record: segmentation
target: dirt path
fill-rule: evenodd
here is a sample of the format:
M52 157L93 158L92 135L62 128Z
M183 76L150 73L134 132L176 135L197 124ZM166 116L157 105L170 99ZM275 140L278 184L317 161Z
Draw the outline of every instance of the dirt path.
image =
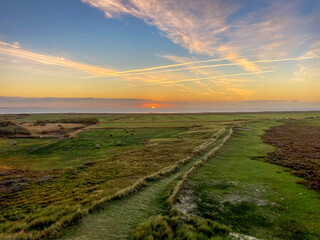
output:
M215 148L217 147L214 145L205 153L201 156L194 159L188 163L180 167L180 171L156 182L152 182L142 191L129 198L124 199L112 202L101 212L86 217L80 225L72 228L66 232L62 240L95 240L124 239L128 239L132 232L139 223L151 216L165 211L165 200L169 195L170 192L181 178L183 174L190 170L195 164Z

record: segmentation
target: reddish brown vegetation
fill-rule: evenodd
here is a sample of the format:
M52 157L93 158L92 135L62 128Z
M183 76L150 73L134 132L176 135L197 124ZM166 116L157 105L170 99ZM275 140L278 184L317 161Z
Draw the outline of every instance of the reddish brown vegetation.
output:
M272 163L284 166L293 169L295 174L300 177L302 177L306 180L305 182L301 181L298 183L306 185L309 188L320 192L320 127L316 126L307 126L302 123L304 122L294 121L294 122L290 122L282 126L277 126L270 129L263 136L264 141L276 147L275 151L268 154L266 160Z

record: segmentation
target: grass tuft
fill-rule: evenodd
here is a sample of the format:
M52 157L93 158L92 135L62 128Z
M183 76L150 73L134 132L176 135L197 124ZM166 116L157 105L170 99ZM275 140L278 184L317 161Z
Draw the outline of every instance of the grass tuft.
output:
M159 215L151 217L146 221L140 224L135 231L133 235L133 240L158 239L165 239L169 240L178 239L192 240L197 239L201 240L212 239L230 239L229 235L230 229L225 226L208 219L202 219L195 217L179 215L174 215L168 216Z

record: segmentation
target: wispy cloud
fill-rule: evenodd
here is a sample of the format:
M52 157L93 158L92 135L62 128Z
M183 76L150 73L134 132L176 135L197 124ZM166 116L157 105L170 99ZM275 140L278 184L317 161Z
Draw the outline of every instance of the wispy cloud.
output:
M129 14L144 20L145 22L156 26L169 38L174 42L188 49L193 53L203 53L207 54L212 45L216 42L216 36L225 31L228 27L225 23L226 18L237 9L236 4L228 4L227 1L222 2L205 0L193 1L178 0L174 1L168 0L131 0L127 1L121 0L82 0L92 6L103 10L107 18L116 17L122 14ZM211 51L211 56L215 53Z
M190 82L197 82L202 80L215 79L230 77L238 76L251 75L267 73L270 73L274 71L272 70L268 70L270 71L264 71L253 73L247 73L229 74L224 75L212 76L200 78L193 78L178 80L168 81L154 82L137 85L136 86L156 85L169 84L175 83Z
M0 107L80 107L84 108L87 107L101 107L124 108L140 107L143 104L152 102L152 99L134 98L66 98L46 97L42 98L20 97L10 97L0 96Z
M83 79L101 77L111 77L128 75L138 73L144 72L142 73L148 73L149 71L161 69L171 68L183 66L188 65L203 63L213 62L217 62L225 60L228 60L228 58L210 59L206 60L190 61L190 59L185 58L183 59L187 61L181 61L180 63L167 65L158 66L146 68L129 70L123 71L114 72L110 73L102 74L94 76L83 77ZM170 59L170 56L165 56L165 58L172 60L174 58Z
M133 72L129 71L126 73L128 71L120 72L116 72L109 74L104 74L103 77L106 78L111 77L128 76L146 74L153 74L171 72L181 71L188 70L190 71L198 69L215 68L233 66L239 65L239 63L222 63L220 64L203 65L197 66L191 66L180 68L176 68L157 71L148 71L150 70L145 71L142 68L141 71L137 71L141 69L137 69ZM260 64L265 63L285 62L292 61L296 61L312 59L316 59L320 58L320 56L311 56L309 57L303 57L289 58L275 59L271 59L257 60L248 62L240 57L238 59L239 61L243 61L245 65L246 64L254 66L255 64L260 63ZM249 71L259 75L261 71L258 71L261 68L257 68L253 70L255 71ZM184 64L182 65L186 65L188 64Z
M181 63L193 61L194 59L188 57L184 57L173 55L162 55L161 57L177 63ZM195 73L197 75L202 75L204 76L217 74L217 72L211 69L190 69L190 72ZM226 60L225 57L224 59Z
M130 84L128 88L136 87L139 86L173 84L182 91L190 91L190 88L181 84L188 82L194 82L204 89L204 83L201 83L202 80L215 79L221 79L226 77L248 75L256 74L260 76L265 73L271 72L270 70L258 71L261 68L253 69L247 73L223 74L212 71L213 68L218 68L238 65L238 63L234 63L206 64L210 62L216 62L226 60L226 58L190 61L193 59L184 58L180 58L176 56L166 56L164 57L178 63L169 65L123 71L116 71L68 60L64 58L47 55L25 50L21 48L20 44L16 43L13 44L4 42L0 42L0 54L3 54L16 57L30 60L41 64L58 66L66 68L70 68L100 76L106 77L121 77ZM259 64L276 62L295 61L318 58L318 56L311 55L313 56L305 56L297 58L270 59L251 61L247 64ZM188 78L186 74L171 74L173 73L186 70L199 75L203 75L206 77ZM212 85L208 84L202 92L204 94L216 92ZM235 56L229 56L229 58L236 58L241 59L241 57ZM225 87L231 89L226 83L220 82L220 84L225 84ZM135 84L138 82L144 82L144 84ZM211 71L202 71L208 69ZM194 64L198 64L195 67Z
M312 29L320 20L319 11L311 11L307 14L301 14L301 9L306 6L302 5L307 1L299 0L294 1L278 0L271 0L263 7L249 13L241 18L233 19L230 23L231 26L230 31L225 32L225 35L228 39L227 44L231 47L237 48L239 53L243 54L247 50L252 49L259 59L268 58L278 58L289 57L296 53L296 49L304 46L302 45L310 45L319 39L319 32Z
M227 18L238 9L238 4L234 1L215 1L201 0L197 1L181 0L174 1L166 0L131 0L127 1L117 0L81 0L92 6L103 10L107 18L111 18L123 14L129 14L144 20L148 24L155 25L170 39L175 43L188 49L191 53L204 54L211 56L218 54L223 57L237 63L241 66L250 71L261 71L254 63L250 63L248 59L239 57L238 55L225 45L223 48L218 48L221 44L224 33L231 27L227 25Z
M18 49L16 48L20 48L20 46L19 42L8 43L6 42L0 41L0 47L3 46L1 47L5 46L3 47L15 48Z
M320 40L319 40L315 42L307 49L307 50L303 55L303 57L316 57L320 56Z
M0 54L3 54L11 56L30 60L42 64L58 66L62 67L75 69L84 72L92 74L108 74L113 72L113 70L94 66L74 61L68 60L62 57L58 57L44 54L37 53L35 52L22 49L18 43L13 43L13 44L0 41Z
M316 13L311 13L314 15L305 17L297 13L300 5L304 1L297 1L275 0L267 1L267 5L250 12L244 16L234 17L238 10L242 11L245 6L245 2L233 0L199 0L197 1L187 0L82 0L82 1L102 10L108 18L117 17L121 15L131 15L143 20L148 24L155 26L170 39L175 43L187 49L192 53L201 54L205 54L211 56L218 55L223 58L227 58L232 62L251 72L258 72L262 70L256 63L243 56L251 49L256 49L255 54L259 59L268 58L272 58L289 57L296 48L302 44L318 40L314 33L311 37L308 32L311 25L317 25L318 18Z

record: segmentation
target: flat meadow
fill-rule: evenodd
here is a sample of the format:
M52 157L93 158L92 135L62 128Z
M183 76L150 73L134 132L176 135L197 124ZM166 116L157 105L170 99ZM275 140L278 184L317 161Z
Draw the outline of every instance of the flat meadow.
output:
M320 112L263 112L265 113L169 114L43 114L0 115L0 210L0 239L76 239L76 236L93 236L91 222L95 223L96 239L144 239L157 236L155 227L149 232L151 224L165 225L169 233L161 239L208 239L216 235L222 239L232 239L233 233L248 235L264 239L317 239L320 235L319 192L310 186L319 180L301 173L307 170L299 165L304 155L299 155L294 162L282 164L280 151L286 153L275 133L266 136L268 131L283 126L297 125L310 127L310 134L320 129ZM109 227L100 227L101 221L111 216L110 220L118 223L118 235ZM180 182L181 186L176 193L177 197L171 205L168 200ZM308 156L308 161L318 165L319 160ZM209 154L215 146L218 151L213 155ZM122 225L127 235L120 235ZM270 160L270 156L278 157L277 162ZM199 232L199 226L208 229ZM319 149L316 142L312 149ZM288 134L287 139L297 136ZM278 150L278 155L270 154Z

